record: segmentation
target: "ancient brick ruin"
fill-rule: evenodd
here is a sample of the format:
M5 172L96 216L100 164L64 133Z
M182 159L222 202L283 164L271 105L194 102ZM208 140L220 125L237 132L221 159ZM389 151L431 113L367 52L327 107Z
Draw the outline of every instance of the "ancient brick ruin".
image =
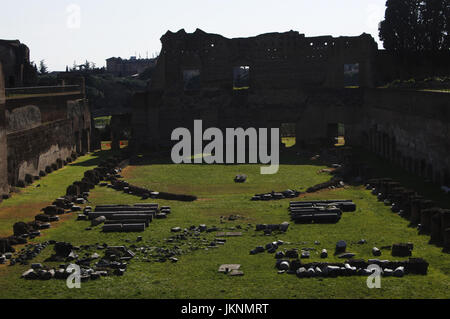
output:
M2 69L2 65L0 62L0 194L6 194L9 190L7 178L7 149L6 140L5 105L5 94L4 81Z
M241 127L280 127L285 123L295 124L297 146L329 144L331 138L336 137L339 125L345 126L345 138L348 145L363 146L401 165L410 171L441 184L450 184L450 114L448 110L450 95L446 93L376 88L382 81L395 78L399 71L383 50L379 51L373 38L367 34L356 37L310 37L294 32L264 34L256 37L230 39L198 30L190 34L181 29L178 33L167 32L162 38L162 50L149 89L135 95L133 104L132 129L132 145L135 149L167 147L171 145L171 134L174 129L180 127L192 128L195 119L202 119L204 127L232 128Z
M24 186L41 176L61 167L78 155L88 152L90 148L91 116L84 91L84 80L80 78L71 78L67 75L60 78L60 85L53 87L20 87L4 89L4 78L0 62L0 196L7 196L10 186Z
M6 88L26 86L29 86L36 81L36 73L34 67L30 64L29 49L26 45L17 40L0 40L0 60L3 64L3 75L5 80L4 84Z

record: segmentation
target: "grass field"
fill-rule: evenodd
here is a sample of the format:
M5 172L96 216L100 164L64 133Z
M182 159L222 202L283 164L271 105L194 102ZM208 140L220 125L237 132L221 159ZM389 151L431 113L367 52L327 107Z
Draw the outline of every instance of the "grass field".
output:
M75 162L59 170L52 173L24 189L17 189L20 191L15 194L11 198L0 203L0 237L11 235L13 223L27 219L32 220L39 212L42 208L50 204L57 198L65 194L67 187L75 181L81 179L85 171L97 167L99 160L107 154L104 152L97 153L81 157Z
M277 175L259 175L259 165L172 165L164 159L152 158L142 165L128 167L122 172L128 182L156 190L197 195L200 199L192 203L172 202L157 200L142 201L138 198L106 188L97 187L90 195L90 205L117 203L155 202L172 207L172 213L167 220L155 220L143 234L103 234L100 226L86 232L89 222L76 222L76 215L68 215L67 219L43 234L39 241L49 240L68 241L76 245L102 243L128 245L132 243L160 247L171 247L163 240L173 235L169 229L178 226L183 228L201 224L229 229L242 225L243 237L229 238L224 246L216 249L202 249L179 256L179 263L150 263L135 259L130 262L128 269L123 277L106 277L97 281L82 283L81 289L68 289L63 281L27 281L19 278L28 266L0 267L0 298L251 298L449 298L450 255L442 253L440 248L428 244L429 236L419 236L415 229L408 227L408 222L393 213L362 187L352 187L307 195L307 199L353 199L359 208L353 213L346 213L337 225L291 225L287 233L275 236L265 236L253 230L256 223L279 223L289 220L287 209L289 201L253 202L249 199L256 193L284 190L288 188L300 190L329 179L329 175L316 173L325 166L291 156L284 161ZM398 242L414 242L413 256L425 258L430 264L428 276L409 275L402 278L382 278L381 289L367 289L365 277L320 278L300 279L292 275L276 274L274 254L249 255L250 249L279 239L288 242L283 248L317 248L311 255L311 261L316 261L322 248L332 251L338 240L346 240L349 245L348 250L357 254L358 258L369 259L373 246L382 247ZM42 207L64 193L66 186L95 164L104 153L80 158L78 162L52 174L40 181L41 188L31 187L0 206L0 230L6 232L14 221L33 217L37 211L28 211L27 207ZM242 277L231 277L217 272L218 266L227 263L238 263L246 275ZM245 184L237 184L232 181L236 174L246 174L250 177ZM221 223L220 216L241 215L240 220ZM53 252L48 247L33 262L41 262ZM388 250L383 250L382 259L395 259ZM202 235L208 242L214 239L215 233ZM143 235L143 243L134 243L138 235ZM368 241L367 245L356 244L362 237ZM338 261L333 255L326 261ZM184 251L188 243L179 244ZM318 240L321 245L313 245ZM50 266L59 264L45 263Z

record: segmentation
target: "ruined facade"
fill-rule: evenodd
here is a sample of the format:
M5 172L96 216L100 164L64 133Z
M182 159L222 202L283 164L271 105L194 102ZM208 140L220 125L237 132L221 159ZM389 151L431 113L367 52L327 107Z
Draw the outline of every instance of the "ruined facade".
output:
M381 69L380 56L386 61L385 53L380 54L374 40L370 35L364 34L358 37L307 37L296 32L266 34L250 38L229 39L198 30L190 35L182 30L176 33L168 32L161 38L162 48L149 90L135 95L133 105L132 128L132 144L137 150L141 147L168 147L172 145L171 134L174 129L180 127L192 128L194 119L202 119L204 128L213 127L224 129L228 127L281 127L285 122L296 126L296 140L299 147L310 144L325 143L337 135L339 125L345 126L346 144L364 146L435 182L450 184L448 172L450 167L450 94L443 93L376 89L379 80L388 78L393 65L385 65L386 69Z
M364 34L358 37L344 37L334 38L330 36L314 37L308 37L295 31L265 34L250 38L228 39L219 35L209 34L197 29L193 34L187 34L183 29L176 33L168 32L161 38L162 48L152 89L179 90L183 88L183 73L190 70L198 70L200 74L200 84L203 89L211 88L232 89L234 68L248 65L250 74L249 85L254 90L277 89L294 89L306 86L335 87L344 87L344 66L359 65L359 86L369 87L373 86L373 73L374 63L377 52L377 46L373 38L369 34Z
M67 75L60 78L60 85L52 87L26 87L4 88L4 83L9 78L4 76L0 62L0 196L8 194L11 186L21 186L32 181L42 174L62 167L67 160L73 157L74 153L83 154L90 150L91 117L87 101L85 97L84 79Z
M9 189L7 177L7 155L6 132L6 127L5 104L5 95L4 80L2 68L2 64L0 61L0 195L9 193Z
M28 47L17 40L0 40L0 61L3 65L3 75L5 87L8 88L26 86L30 86L36 83L36 71L30 63L30 52Z
M89 151L91 119L89 109L83 91L76 92L39 94L39 96L20 96L6 98L6 123L8 167L8 181L10 185L17 185L19 181L24 181L27 175L38 176L41 171L45 171L47 167L55 163L60 163L71 157L73 151L81 155Z

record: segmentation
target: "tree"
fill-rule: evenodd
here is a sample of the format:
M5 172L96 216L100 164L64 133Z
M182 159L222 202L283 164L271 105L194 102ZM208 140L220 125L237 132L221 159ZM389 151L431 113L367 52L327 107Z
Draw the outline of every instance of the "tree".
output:
M445 1L439 0L428 0L423 2L421 7L423 24L423 41L424 49L429 50L436 51L445 49L446 36L448 38L448 25L450 22L448 15L448 11L450 8L450 1L446 0Z
M431 52L449 50L450 6L450 0L387 0L386 5L385 19L380 23L379 30L380 38L383 42L385 49L391 51L402 54L412 52L433 51Z
M48 68L45 63L45 60L41 60L39 64L39 72L41 75L48 74Z

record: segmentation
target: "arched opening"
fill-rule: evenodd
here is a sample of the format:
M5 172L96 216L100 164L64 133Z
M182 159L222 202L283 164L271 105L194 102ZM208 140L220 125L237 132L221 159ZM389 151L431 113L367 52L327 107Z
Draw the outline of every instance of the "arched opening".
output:
M201 89L200 73L200 69L187 69L183 71L183 75L184 89L186 91L197 91Z
M344 87L347 88L357 88L360 86L359 75L359 63L350 63L348 64L344 64Z
M280 133L281 143L285 145L286 148L289 148L295 146L296 142L296 123L282 123L280 129Z
M339 147L339 146L343 146L346 144L345 137L345 125L342 123L329 123L327 126L327 138L330 142L331 145Z

